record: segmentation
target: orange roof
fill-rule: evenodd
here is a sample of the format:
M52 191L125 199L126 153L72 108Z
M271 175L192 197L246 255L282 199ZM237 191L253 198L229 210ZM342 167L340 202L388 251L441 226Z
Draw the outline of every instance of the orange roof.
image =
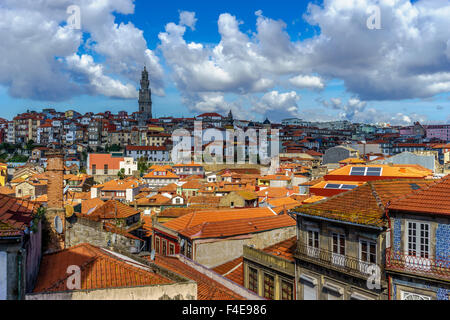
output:
M257 195L264 198L266 196L266 192L269 199L272 198L279 198L286 197L289 193L289 195L295 192L294 190L290 190L286 188L282 187L268 187L270 188L260 189L261 190L257 191Z
M340 185L342 184L356 186L360 186L366 183L365 181L334 181L328 180L330 181L322 181L310 187L310 190L316 188L324 188L329 184L336 184Z
M164 256L157 254L154 263L173 272L177 273L196 282L197 284L197 300L243 300L243 297L235 293L223 285L215 281L204 274L185 264L176 257Z
M149 205L147 206L159 206L169 203L167 202L171 202L171 199L167 197L160 194L157 194L153 196L148 198L147 197L143 197L138 199L133 203L137 203L135 204L143 206Z
M160 285L173 283L175 282L159 274L152 272L150 268L143 265L138 268L138 262L134 263L115 255L111 252L101 248L85 243L51 254L47 254L43 256L36 284L33 293L48 292L53 292L70 291L67 287L67 280L70 275L67 272L68 267L73 265L80 266L81 270L81 290L88 290L129 287Z
M85 216L90 218L99 219L112 219L119 218L117 219L127 218L134 215L139 214L140 212L131 207L120 202L115 200L110 200L95 209L91 214Z
M82 214L86 214L89 210L93 208L102 206L104 203L104 201L103 201L98 198L92 198L94 199L85 200L81 202L81 212Z
M447 176L424 188L413 192L392 202L388 209L413 212L450 215L450 175Z
M163 169L159 170L155 170L150 172L142 178L147 179L179 179L179 177L177 175L170 171ZM157 174L155 173L161 173L162 171L163 175Z
M180 234L191 239L222 238L255 233L281 228L293 226L296 224L295 220L288 215L273 216L230 220L222 221L206 222L181 231Z
M34 217L35 212L40 206L40 204L33 202L20 199L11 196L0 194L0 237L5 236L15 236L22 235L24 230L28 227Z
M249 209L232 209L228 210L196 211L192 213L186 215L163 224L162 225L175 231L179 231L199 225L206 222L216 222L221 221L241 219L263 217L272 216L276 215L268 208L253 208Z
M214 268L213 269L215 272L244 287L243 259L242 255L241 257L225 263Z
M285 175L268 175L260 178L260 180L272 180L283 181L287 181L291 180L291 178Z
M285 198L269 199L268 202L270 206L274 207L295 205L300 206L301 204L301 203L289 197L283 197Z
M14 189L6 186L0 186L0 194L10 195L14 195L15 193Z
M165 192L169 193L176 192L177 190L177 185L174 183L170 183L172 184L169 184L160 188L158 191L161 193Z
M122 190L133 189L138 187L144 183L139 180L131 177L123 180L118 179L109 181L104 183L104 184L93 186L95 188L101 188L103 192L104 191L113 191Z
M364 176L364 178L377 179L384 178L388 177L393 179L396 178L424 178L433 174L432 170L427 169L418 165L393 165L372 164L368 165L348 165L341 168L335 170L329 173L325 176L325 180L342 180L346 177L350 177L356 180L362 176L354 176L350 175L352 168L362 168L366 167L371 168L382 168L381 176Z
M293 262L295 261L293 256L296 250L297 244L297 238L296 236L291 238L263 249L263 251L270 254L275 256L280 257Z
M120 161L124 161L124 157L114 157L110 154L102 154L90 153L89 156L89 168L92 169L92 165L96 165L97 170L100 170L104 168L104 165L108 165L109 170L119 170L120 168Z
M388 202L401 197L412 192L416 188L423 188L434 182L432 181L420 179L414 180L388 180L372 181L358 188L349 191L326 199L322 201L300 207L294 211L314 216L320 216L338 220L348 221L359 224L367 225L384 226L384 216L385 212L384 207Z
M199 189L203 187L203 185L198 181L196 180L192 180L182 185L182 189Z

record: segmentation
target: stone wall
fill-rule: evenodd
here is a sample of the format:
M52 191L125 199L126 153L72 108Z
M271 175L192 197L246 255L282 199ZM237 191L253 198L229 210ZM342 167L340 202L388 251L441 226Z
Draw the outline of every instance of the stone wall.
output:
M80 218L76 217L72 223L68 223L67 227L65 240L66 244L66 248L78 245L84 243L89 243L95 246L102 247L108 247L108 243L110 240L110 245L126 251L129 251L131 247L135 247L135 240L126 237L121 235L105 231L103 228L103 223Z
M274 244L281 242L295 236L296 234L296 227L287 227L253 234L237 239L211 240L194 242L194 251L195 261L210 268L212 268L242 256L244 245L253 246L257 249L263 249Z
M143 287L114 288L91 290L83 290L67 292L63 292L48 294L31 294L26 296L26 300L197 300L197 284L194 282L187 282L185 283L178 283L166 285L142 286Z

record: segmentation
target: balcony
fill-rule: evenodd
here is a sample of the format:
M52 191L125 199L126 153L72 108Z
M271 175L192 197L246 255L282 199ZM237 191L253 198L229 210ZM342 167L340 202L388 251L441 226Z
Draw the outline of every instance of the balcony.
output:
M374 264L366 262L351 256L338 254L331 251L320 248L311 247L305 244L298 244L297 251L295 255L298 259L323 266L329 269L331 269L364 279L370 277L375 270L371 268ZM384 276L382 272L381 279L384 280ZM381 266L377 266L381 269Z
M444 279L445 280L450 280L450 259L433 259L424 257L420 257L408 255L402 252L394 252L389 247L386 251L386 270L405 272L404 273L423 275L427 277Z

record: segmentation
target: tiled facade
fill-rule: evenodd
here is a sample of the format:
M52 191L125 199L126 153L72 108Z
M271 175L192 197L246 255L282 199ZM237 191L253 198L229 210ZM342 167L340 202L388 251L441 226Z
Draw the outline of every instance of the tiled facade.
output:
M436 230L436 260L441 262L446 268L450 267L450 261L448 257L450 257L450 224L439 224Z

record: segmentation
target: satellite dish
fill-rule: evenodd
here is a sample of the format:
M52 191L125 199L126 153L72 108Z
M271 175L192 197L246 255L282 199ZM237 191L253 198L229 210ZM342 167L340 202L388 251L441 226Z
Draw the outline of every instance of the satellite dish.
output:
M58 234L62 234L63 230L63 224L61 218L58 216L57 215L54 219L54 223L55 229Z
M69 184L65 186L67 187L64 188L63 194L65 195L69 189L70 185Z
M70 205L66 205L65 208L66 218L68 218L72 217L72 216L74 212L74 208Z
M150 261L154 261L155 259L155 249L153 249L151 253L150 259L152 260Z
M94 210L98 207L96 206L88 210L88 213L87 211L86 215L90 215L93 211L96 211Z
M183 238L180 244L180 247L183 247L185 242L185 238L184 240Z

